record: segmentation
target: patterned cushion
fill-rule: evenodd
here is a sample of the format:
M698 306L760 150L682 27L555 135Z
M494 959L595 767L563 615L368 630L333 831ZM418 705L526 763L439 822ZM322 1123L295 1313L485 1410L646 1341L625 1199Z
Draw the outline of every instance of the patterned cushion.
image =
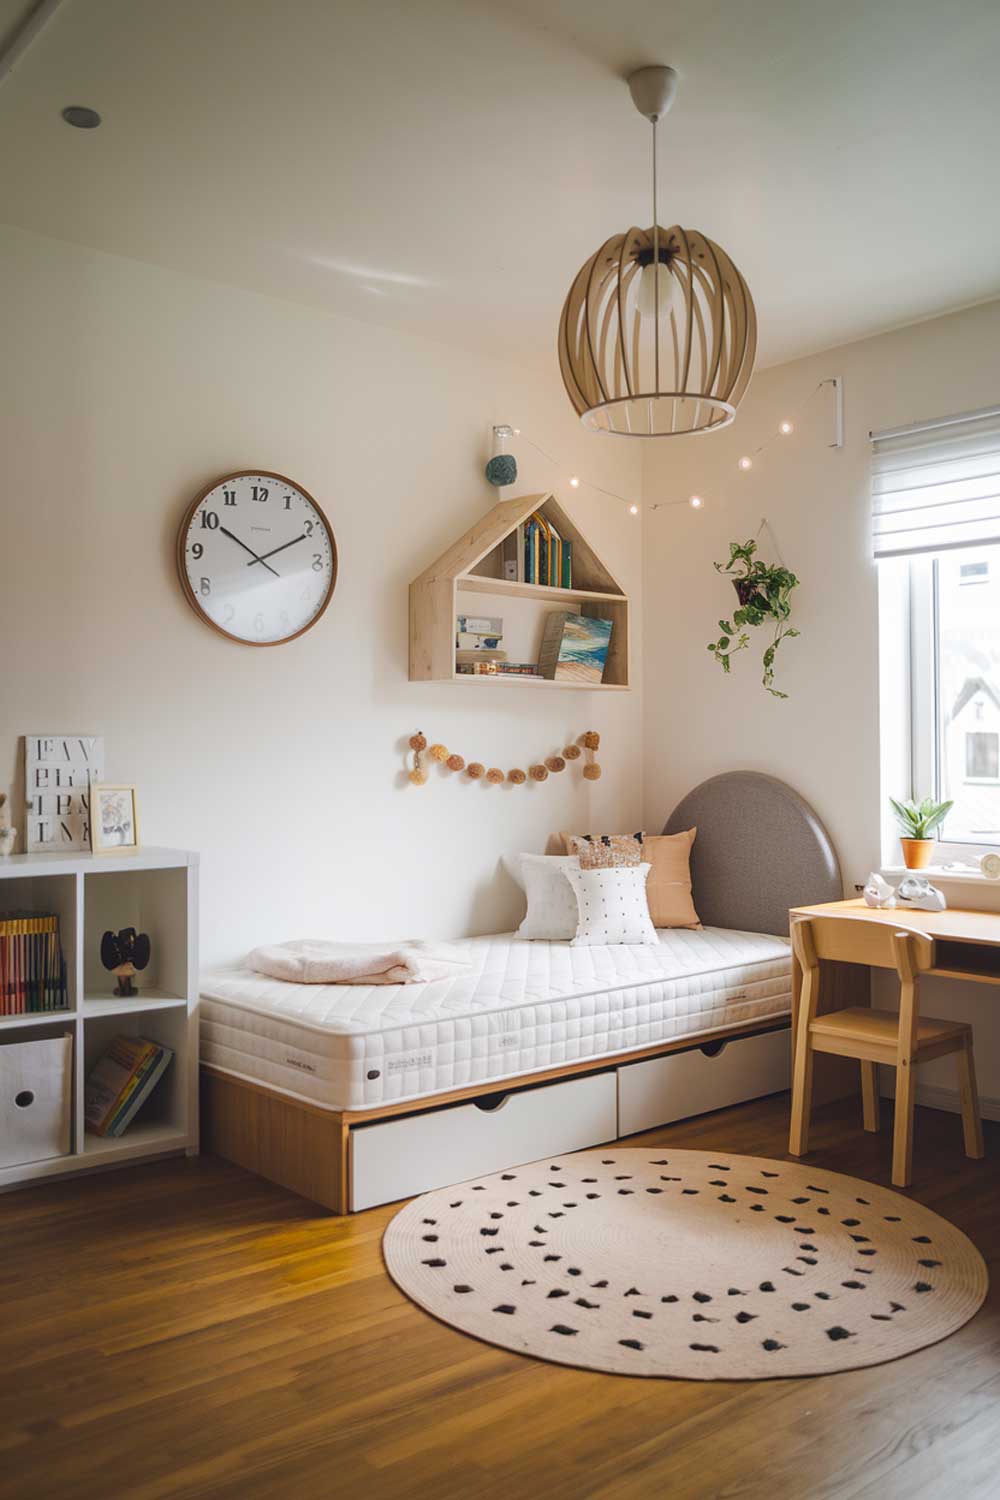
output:
M642 863L637 866L604 867L590 870L567 868L564 875L575 891L578 908L578 924L572 945L657 944L659 940L650 918L645 888L651 865Z
M566 854L578 855L581 869L592 869L636 866L642 862L644 834L640 832L633 835L612 835L606 834L562 835L566 848Z

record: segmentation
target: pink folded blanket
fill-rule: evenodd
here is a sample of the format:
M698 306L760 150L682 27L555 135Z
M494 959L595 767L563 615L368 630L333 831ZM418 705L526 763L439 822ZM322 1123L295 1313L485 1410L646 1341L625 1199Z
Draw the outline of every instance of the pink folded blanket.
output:
M471 965L458 949L446 943L407 939L397 944L351 943L322 940L297 940L253 949L247 961L249 967L268 976L293 983L314 984L400 984L428 982L467 973Z

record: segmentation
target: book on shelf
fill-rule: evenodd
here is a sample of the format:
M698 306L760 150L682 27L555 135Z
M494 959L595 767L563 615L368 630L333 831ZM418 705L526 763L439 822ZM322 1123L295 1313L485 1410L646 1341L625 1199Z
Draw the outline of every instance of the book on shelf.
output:
M11 911L0 915L0 1015L16 1015L54 1012L68 1008L66 968L59 937L59 919L55 913Z
M550 612L546 619L539 657L540 674L546 679L596 685L603 681L612 632L612 621L559 610Z
M483 649L456 649L456 663L472 663L485 660L506 661L506 652L502 650L482 648Z
M467 632L456 632L456 649L480 653L491 651L498 649L503 639L502 632L489 635L480 635Z
M503 637L503 619L499 617L480 617L459 614L456 619L456 648L466 650L494 650L500 647Z
M551 587L572 588L572 543L564 538L540 510L531 514L524 528L525 540L522 552L524 560L524 582Z
M84 1113L87 1130L100 1136L117 1137L123 1135L139 1110L148 1099L173 1058L173 1051L162 1044L139 1037L120 1035L115 1037L108 1048L92 1069L85 1082Z

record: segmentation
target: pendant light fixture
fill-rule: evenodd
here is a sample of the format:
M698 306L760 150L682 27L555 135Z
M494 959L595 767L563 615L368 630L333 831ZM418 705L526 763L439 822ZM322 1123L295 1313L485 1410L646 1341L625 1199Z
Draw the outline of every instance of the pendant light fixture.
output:
M699 231L659 227L657 212L657 126L673 102L678 74L668 66L651 66L636 71L627 79L635 107L652 123L652 228L632 228L607 240L576 274L563 308L558 340L561 371L569 398L585 426L596 431L636 437L670 437L720 430L731 422L751 377L756 350L756 313L746 282L726 252Z

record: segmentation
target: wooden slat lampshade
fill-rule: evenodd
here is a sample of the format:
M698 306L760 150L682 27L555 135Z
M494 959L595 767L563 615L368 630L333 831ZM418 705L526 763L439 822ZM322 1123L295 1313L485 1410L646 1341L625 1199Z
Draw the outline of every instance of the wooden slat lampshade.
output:
M595 431L641 437L667 437L719 430L731 422L751 377L756 350L756 316L753 301L742 275L724 250L700 232L675 227L630 230L611 238L579 269L563 307L559 333L560 367L568 395L585 426ZM642 272L652 284L653 298L639 296Z

